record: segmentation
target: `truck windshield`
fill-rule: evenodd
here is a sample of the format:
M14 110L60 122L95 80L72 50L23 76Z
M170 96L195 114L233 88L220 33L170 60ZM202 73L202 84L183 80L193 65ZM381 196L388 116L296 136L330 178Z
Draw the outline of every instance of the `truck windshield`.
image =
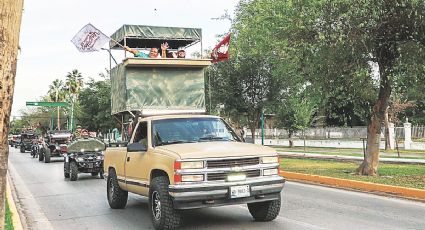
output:
M200 142L223 141L241 141L225 122L217 118L180 118L178 119L171 119L157 120L152 122L153 140L155 146L170 144Z

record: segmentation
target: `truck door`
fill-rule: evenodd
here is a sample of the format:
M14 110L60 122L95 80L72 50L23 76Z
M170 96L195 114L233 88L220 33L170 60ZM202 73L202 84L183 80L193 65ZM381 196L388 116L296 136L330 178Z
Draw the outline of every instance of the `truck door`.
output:
M148 182L148 160L148 156L147 151L141 151L139 152L127 152L125 165L125 169L127 189L132 192L144 195L148 190L147 186ZM146 147L148 144L148 123L145 121L137 124L135 129L132 143L136 143L136 142L144 144Z

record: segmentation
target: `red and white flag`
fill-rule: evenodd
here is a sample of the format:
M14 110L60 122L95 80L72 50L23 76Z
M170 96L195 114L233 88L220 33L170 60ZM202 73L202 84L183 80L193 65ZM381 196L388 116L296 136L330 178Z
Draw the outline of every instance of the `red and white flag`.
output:
M100 50L105 43L109 42L110 38L104 34L99 30L89 23L80 30L74 37L71 41L77 48L80 52L89 52L96 51Z
M222 61L229 59L229 55L228 51L229 47L230 39L231 34L230 33L219 43L218 43L212 51L211 56L212 62L214 63Z

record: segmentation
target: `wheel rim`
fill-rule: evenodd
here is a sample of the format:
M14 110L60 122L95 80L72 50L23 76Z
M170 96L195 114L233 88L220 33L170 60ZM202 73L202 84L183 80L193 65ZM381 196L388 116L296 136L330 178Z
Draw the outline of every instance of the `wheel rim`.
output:
M157 222L158 221L159 221L161 217L161 205L160 196L158 192L156 191L155 190L152 194L152 210L153 216Z

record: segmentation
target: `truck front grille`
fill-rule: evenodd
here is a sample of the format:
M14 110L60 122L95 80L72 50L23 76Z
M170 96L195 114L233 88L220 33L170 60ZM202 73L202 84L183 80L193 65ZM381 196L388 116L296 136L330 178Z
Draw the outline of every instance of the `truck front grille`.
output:
M207 180L209 181L213 181L226 180L227 175L231 173L210 173L208 174L207 175ZM252 170L248 171L240 172L246 174L246 176L247 178L258 177L260 176L260 170Z
M209 160L206 165L208 169L215 168L225 168L238 167L247 166L256 165L260 163L260 161L259 157L256 157L252 158L233 159L213 160Z

